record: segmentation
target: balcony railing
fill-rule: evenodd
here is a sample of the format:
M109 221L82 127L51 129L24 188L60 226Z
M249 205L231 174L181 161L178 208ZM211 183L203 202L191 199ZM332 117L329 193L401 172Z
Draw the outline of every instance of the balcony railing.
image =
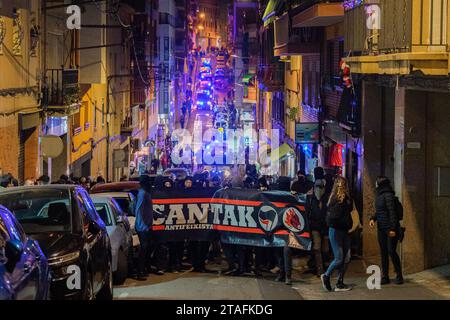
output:
M269 91L277 91L282 89L284 85L284 64L277 63L273 63L268 65L260 65L259 67L258 78L259 82L265 86Z
M127 113L121 125L121 134L130 135L132 135L131 134L133 130L133 122L132 118L131 113Z
M131 104L134 105L145 105L146 97L146 93L145 88L134 88L132 92L131 99Z
M66 107L79 102L81 98L80 95L78 72L80 72L76 69L50 69L46 70L46 78L43 87L43 104L46 106L55 106Z
M441 45L444 51L447 44L447 37L446 33L448 21L448 10L444 9L448 7L448 0L435 1L417 0L379 0L378 8L378 12L371 10L374 14L374 20L379 14L379 29L370 31L367 27L367 11L369 7L361 5L346 11L344 20L345 22L345 51L362 52L363 54L376 53L403 52L415 51L413 47L418 47L418 51L423 47L436 47L431 51L436 51L437 47Z

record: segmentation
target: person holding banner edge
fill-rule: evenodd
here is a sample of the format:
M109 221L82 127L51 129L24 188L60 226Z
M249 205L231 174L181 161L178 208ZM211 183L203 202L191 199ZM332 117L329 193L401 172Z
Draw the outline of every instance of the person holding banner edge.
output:
M151 230L153 222L153 212L151 196L150 194L151 190L151 182L149 176L143 174L139 179L140 187L136 202L135 211L136 222L135 223L135 229L138 235L140 244L140 248L138 256L138 268L137 281L145 281L147 274L145 268L146 261L149 254L151 237Z

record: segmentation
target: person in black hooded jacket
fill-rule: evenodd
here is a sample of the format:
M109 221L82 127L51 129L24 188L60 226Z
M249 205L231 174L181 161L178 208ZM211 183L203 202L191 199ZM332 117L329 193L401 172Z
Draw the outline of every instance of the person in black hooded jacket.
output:
M329 242L328 234L329 230L326 222L327 210L327 202L330 195L325 193L325 179L317 179L314 185L313 193L307 195L305 208L310 226L313 243L312 257L315 263L317 277L324 273L324 264L323 262L329 250L328 244Z
M399 239L400 223L396 211L396 202L395 193L392 188L390 181L386 176L379 176L376 181L376 188L377 194L375 204L376 213L370 218L369 225L370 227L374 227L376 221L377 223L377 233L381 256L382 264L382 277L381 284L386 284L390 283L389 274L389 257L390 255L397 276L395 282L397 284L403 284L403 279L400 259L397 253L397 246Z

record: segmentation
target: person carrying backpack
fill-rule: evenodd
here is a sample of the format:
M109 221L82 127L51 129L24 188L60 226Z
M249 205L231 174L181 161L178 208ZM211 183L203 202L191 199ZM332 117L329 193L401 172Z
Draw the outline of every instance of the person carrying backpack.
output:
M376 189L377 193L375 203L376 214L370 218L369 225L372 229L377 221L377 233L381 256L382 268L382 276L381 285L390 284L389 273L389 257L390 255L397 276L395 280L395 284L403 284L403 278L400 259L397 250L397 245L400 239L402 231L400 225L400 221L403 217L403 210L401 205L393 190L389 179L384 176L379 176L376 181Z

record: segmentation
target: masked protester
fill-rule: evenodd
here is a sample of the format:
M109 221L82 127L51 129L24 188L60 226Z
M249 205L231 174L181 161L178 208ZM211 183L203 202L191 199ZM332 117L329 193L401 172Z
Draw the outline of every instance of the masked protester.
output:
M193 271L203 273L210 272L205 266L208 253L211 243L208 241L190 241L188 247L191 260L193 267ZM207 182L209 177L209 172L206 170L202 171L204 172L194 175L194 182L193 187L199 190L203 190L209 187Z
M351 257L350 250L350 238L349 231L353 225L351 215L353 207L353 201L350 197L347 180L339 175L335 180L331 194L327 204L328 208L326 221L329 227L329 237L333 252L334 258L325 273L321 275L322 284L325 290L332 291L330 280L334 270L338 269L338 280L334 291L347 291L352 289L344 283L344 278L346 266L349 262Z
M265 177L262 177L258 179L258 187L260 191L265 191L269 190L269 186L267 181Z
M400 259L397 253L397 245L399 240L400 228L400 224L398 215L396 211L396 198L389 179L384 176L379 176L376 181L376 189L377 193L375 203L376 213L370 219L369 224L372 229L377 221L377 233L381 256L382 266L382 277L381 284L390 284L389 273L389 257L390 255L397 276L395 280L395 284L403 284L403 278Z
M191 190L193 187L193 178L189 176L187 177L186 178L183 183L183 189L186 190Z
M274 248L277 261L277 266L279 270L278 275L276 281L280 282L285 281L285 284L291 285L292 261L292 248L286 243L284 247L278 248ZM291 179L288 177L282 176L278 178L276 185L273 189L286 192L291 192Z
M328 195L325 190L325 180L320 179L315 182L312 194L309 194L306 199L306 213L310 225L313 242L313 257L315 261L317 277L324 273L323 257L327 255L329 249L328 246L328 227L326 221Z
M37 180L37 184L40 185L46 185L50 184L50 177L46 175L44 175L40 176Z
M181 272L183 268L182 263L185 245L185 241L170 242L168 243L169 251L169 266L168 271ZM193 187L193 178L188 175L180 184L180 190L187 191L187 192L192 191Z
M305 172L301 170L300 169L297 173L297 179L292 183L291 188L290 190L296 193L301 194L306 194L308 190L307 185L307 181Z
M167 177L168 178L164 179L163 184L164 190L173 190L174 188L173 186L174 184L172 180L173 179L171 179Z

